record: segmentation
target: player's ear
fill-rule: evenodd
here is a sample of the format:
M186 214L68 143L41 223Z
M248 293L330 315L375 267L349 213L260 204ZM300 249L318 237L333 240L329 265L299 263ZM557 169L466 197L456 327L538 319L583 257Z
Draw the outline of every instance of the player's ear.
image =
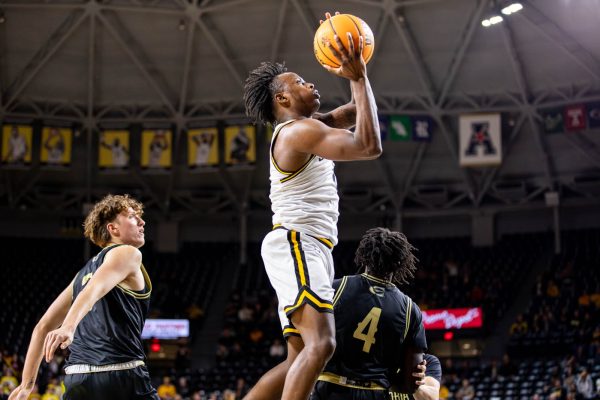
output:
M278 92L280 93L276 93L274 97L275 98L275 102L281 106L286 108L289 107L290 103L290 100L286 93L282 92Z

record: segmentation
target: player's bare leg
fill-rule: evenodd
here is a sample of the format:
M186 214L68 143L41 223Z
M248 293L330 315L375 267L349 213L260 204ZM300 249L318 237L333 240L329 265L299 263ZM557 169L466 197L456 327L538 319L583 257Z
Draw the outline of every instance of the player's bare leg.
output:
M287 341L287 347L288 351L286 359L263 375L261 378L244 398L244 400L277 400L281 399L286 376L292 364L304 346L302 339L296 336L290 336Z
M320 373L335 351L335 331L333 314L320 312L308 305L304 305L293 313L291 319L293 324L300 332L304 346L290 367L286 377L281 400L303 400L308 398Z

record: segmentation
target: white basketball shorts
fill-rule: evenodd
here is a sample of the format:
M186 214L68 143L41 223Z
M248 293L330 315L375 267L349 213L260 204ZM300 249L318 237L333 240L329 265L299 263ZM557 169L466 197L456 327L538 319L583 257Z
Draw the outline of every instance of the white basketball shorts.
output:
M261 252L267 275L277 295L278 301L278 312L284 337L292 336L300 336L300 332L293 325L291 321L291 315L300 307L306 304L311 306L320 312L333 313L332 301L334 293L332 286L334 275L334 269L331 251L331 242L326 239L314 237L310 235L292 230L288 230L280 226L277 226L263 238Z

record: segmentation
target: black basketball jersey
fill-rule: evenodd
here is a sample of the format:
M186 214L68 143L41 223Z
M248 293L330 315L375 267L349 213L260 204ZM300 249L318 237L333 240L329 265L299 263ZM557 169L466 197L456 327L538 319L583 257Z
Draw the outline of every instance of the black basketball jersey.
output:
M141 268L145 282L145 288L140 291L131 290L118 285L111 290L95 304L88 314L82 319L76 329L73 341L69 347L70 353L66 365L82 364L99 365L112 364L145 359L141 335L149 307L152 285L145 269L142 264ZM93 275L102 264L107 252L120 245L114 245L104 249L89 261L76 275L73 285L73 302Z
M336 291L334 298L334 308L337 346L334 355L325 368L326 372L333 373L350 379L376 382L386 388L390 386L387 376L388 368L396 368L399 364L404 346L413 345L418 349L426 350L426 341L420 308L393 284L366 274L347 276L333 282L333 286Z

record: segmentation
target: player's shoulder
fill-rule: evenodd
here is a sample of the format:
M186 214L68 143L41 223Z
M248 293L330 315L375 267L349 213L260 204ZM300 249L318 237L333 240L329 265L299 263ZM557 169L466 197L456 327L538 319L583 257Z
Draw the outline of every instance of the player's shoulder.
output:
M133 246L125 244L111 246L105 249L106 256L105 259L109 257L112 259L116 258L123 261L130 260L134 261L138 260L141 262L142 258L142 254L140 250Z

